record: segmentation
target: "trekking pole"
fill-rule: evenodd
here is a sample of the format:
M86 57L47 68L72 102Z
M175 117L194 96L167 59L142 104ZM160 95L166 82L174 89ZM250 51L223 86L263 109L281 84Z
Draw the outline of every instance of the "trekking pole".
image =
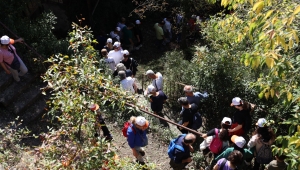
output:
M204 134L199 132L198 132L194 130L181 125L174 122L166 119L162 117L152 113L143 109L141 109L139 110L145 113L160 119L172 124L178 126L191 132L195 134L200 135L200 137ZM138 106L129 103L125 103L125 105L132 107L136 107Z
M45 61L45 57L44 59L39 53L38 54L36 50L31 47L25 42L22 43L26 45L24 46L26 46L34 53L43 61ZM0 24L6 29L13 35L17 38L19 38L19 36L18 36L13 32L5 25L0 21Z

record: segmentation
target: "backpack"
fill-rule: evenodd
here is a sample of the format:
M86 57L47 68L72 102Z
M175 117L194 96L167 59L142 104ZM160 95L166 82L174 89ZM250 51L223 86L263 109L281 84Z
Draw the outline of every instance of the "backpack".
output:
M259 150L256 155L256 161L261 164L269 164L273 159L272 149L271 149L270 145L264 144L263 142L263 145Z
M127 137L127 133L128 127L132 127L132 123L131 123L127 121L128 122L125 122L122 130L123 134L123 136ZM136 133L134 128L132 128L133 132Z
M218 134L218 130L219 129L215 128L215 136L212 141L209 147L209 148L213 154L214 153L217 154L221 152L222 151L223 143L219 138Z
M169 158L174 159L175 149L177 149L181 151L184 151L184 148L181 146L176 144L176 143L180 137L183 137L181 136L185 137L186 135L187 134L183 134L178 137L179 138L174 139L171 140L169 145L168 148L168 152Z
M137 61L132 58L130 58L131 62L130 67L128 68L134 67L132 68L137 68L139 64L138 65Z
M219 170L223 170L224 167L227 161L228 160L224 158L224 159L220 165ZM238 170L236 167L234 170Z

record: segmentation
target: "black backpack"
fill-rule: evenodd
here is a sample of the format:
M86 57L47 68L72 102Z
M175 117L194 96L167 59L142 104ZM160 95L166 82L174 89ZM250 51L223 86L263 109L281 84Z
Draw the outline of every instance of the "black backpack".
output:
M273 160L273 156L271 146L262 142L263 144L263 145L259 150L256 155L256 161L261 164L268 164Z

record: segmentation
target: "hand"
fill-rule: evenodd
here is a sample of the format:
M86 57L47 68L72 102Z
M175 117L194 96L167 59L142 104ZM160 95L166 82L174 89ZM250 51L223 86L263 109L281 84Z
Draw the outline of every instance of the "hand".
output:
M186 159L185 159L183 163L188 163L192 161L191 157L190 157Z
M228 129L228 132L231 133L233 132L233 129Z
M193 146L189 145L189 148L190 152L194 152Z
M9 70L5 70L6 74L11 74L11 72Z

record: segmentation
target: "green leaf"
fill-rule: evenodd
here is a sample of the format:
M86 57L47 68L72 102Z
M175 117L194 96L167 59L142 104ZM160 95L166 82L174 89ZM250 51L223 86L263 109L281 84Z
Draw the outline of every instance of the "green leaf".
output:
M295 125L293 123L289 128L289 135L293 135L291 134L294 133L295 129Z

